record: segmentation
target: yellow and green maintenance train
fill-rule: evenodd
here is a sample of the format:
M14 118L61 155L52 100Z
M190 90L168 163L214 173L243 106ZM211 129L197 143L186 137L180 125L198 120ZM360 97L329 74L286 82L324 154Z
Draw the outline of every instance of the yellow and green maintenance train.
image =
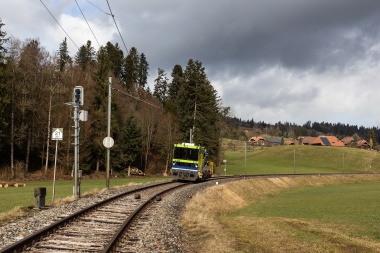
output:
M213 162L208 161L208 156L206 148L196 145L192 143L182 143L178 144L174 144L173 150L172 167L172 180L198 181L203 181L212 176L213 172Z

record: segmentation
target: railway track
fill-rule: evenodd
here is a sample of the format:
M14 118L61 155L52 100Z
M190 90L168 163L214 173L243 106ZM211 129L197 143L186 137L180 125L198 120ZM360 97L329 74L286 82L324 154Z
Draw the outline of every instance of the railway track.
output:
M156 203L161 200L162 196L168 192L187 185L186 183L176 182L166 182L158 185L148 186L121 194L100 202L60 220L49 226L44 228L29 236L0 250L1 253L7 252L106 252L129 251L129 247L133 247L133 243L139 239L133 236L133 232L141 221L145 220L147 215L141 214L145 208ZM134 227L128 228L134 223ZM133 231L129 233L125 231Z
M24 235L25 238L17 242L13 239L13 244L6 244L0 249L0 253L7 252L20 252L24 251L35 252L153 252L182 252L181 237L181 231L177 229L179 213L188 199L197 191L219 183L248 178L291 176L307 176L306 175L249 175L213 177L203 184L183 183L168 181L164 183L152 186L148 186L123 193L105 200L98 199L92 203L99 202L84 210L76 211L73 215L57 213L59 217L52 219L50 223L42 217L36 220L40 223L50 224L31 235ZM164 192L175 186L179 188L182 184L188 186L182 190L163 197ZM142 215L139 214L140 210L146 208ZM64 210L72 211L63 205ZM19 237L19 233L15 232L15 237ZM157 200L164 198L162 202ZM160 189L156 189L160 185Z

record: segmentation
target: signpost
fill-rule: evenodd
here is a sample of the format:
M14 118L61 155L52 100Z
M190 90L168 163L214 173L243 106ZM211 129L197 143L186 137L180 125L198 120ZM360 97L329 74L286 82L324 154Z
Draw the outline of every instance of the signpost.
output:
M52 140L56 140L55 157L54 169L53 186L52 197L52 201L54 201L55 193L55 188L56 174L56 170L57 156L58 142L59 140L63 140L63 128L53 128L52 133Z

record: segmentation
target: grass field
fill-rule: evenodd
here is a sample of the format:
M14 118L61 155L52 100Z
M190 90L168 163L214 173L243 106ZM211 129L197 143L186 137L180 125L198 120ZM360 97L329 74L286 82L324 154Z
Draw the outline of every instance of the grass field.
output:
M355 173L380 172L380 154L375 151L368 151L355 148L335 147L309 146L296 145L294 146L281 146L269 148L264 148L248 146L245 152L244 146L240 145L234 150L226 150L222 159L227 160L226 167L226 175L243 174L266 174L277 173L285 174L322 173ZM224 165L215 171L219 174L224 174Z
M274 218L297 219L337 225L347 228L352 227L351 235L355 237L366 237L380 241L380 216L377 214L380 209L380 201L377 199L380 194L380 187L379 183L371 182L367 183L341 184L318 187L310 187L297 189L284 192L275 196L270 197L247 206L232 214L232 217L243 216L249 217Z
M246 153L243 143L239 143L234 149L226 149L228 140L225 140L223 146L225 150L223 159L227 160L226 175L246 174L264 174L281 173L285 174L300 173L349 173L380 172L380 155L376 152L350 148L319 147L311 146L282 146L270 148L263 148L247 146ZM52 181L44 182L28 183L26 187L20 188L0 188L0 213L10 210L17 206L34 206L34 187L47 187L46 205L50 205L52 198ZM72 195L73 181L58 181L56 185L55 199L64 198ZM87 191L100 190L105 188L105 180L82 180L81 189L82 194ZM141 183L160 179L151 178L138 179L110 178L110 187L124 185L132 182ZM215 170L219 174L224 174L224 164Z
M18 206L23 207L34 206L34 187L46 187L47 194L45 200L46 205L50 205L52 201L52 190L53 186L52 182L34 182L32 183L27 183L25 187L14 187L0 188L0 213L9 211ZM57 181L55 189L55 200L65 198L73 195L73 189L74 181ZM143 183L160 180L162 180L165 178L150 178L134 178L130 179L122 178L114 178L110 179L110 188L117 186L127 185L131 183ZM99 191L106 188L106 180L82 180L81 185L81 195L89 191Z
M305 178L299 177L293 178L289 177L245 180L209 188L204 192L193 197L183 216L183 223L189 236L188 244L191 252L360 252L379 252L380 246L380 219L378 215L380 204L378 198L380 191L380 175L372 175L340 176L317 176ZM201 213L198 207L202 207Z

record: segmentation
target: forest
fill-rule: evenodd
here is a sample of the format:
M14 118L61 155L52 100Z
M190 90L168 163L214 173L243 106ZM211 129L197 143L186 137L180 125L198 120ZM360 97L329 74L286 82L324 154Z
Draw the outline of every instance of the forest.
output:
M335 136L339 139L350 136L357 136L358 141L360 139L370 141L371 138L374 145L380 143L380 129L377 127L368 128L368 127L339 123L319 122L314 122L308 121L302 125L286 122L278 122L274 124L270 124L260 121L255 122L253 119L249 120L244 120L234 117L227 117L228 124L235 129L246 130L250 130L251 133L255 135L267 134L273 136L295 139L300 136L307 136L316 137L320 135L331 135ZM234 132L230 138L238 138L242 131Z
M79 154L80 168L85 174L105 170L106 149L102 143L107 134L108 86L110 76L112 81L111 134L116 143L111 149L111 169L119 172L130 166L134 166L149 174L161 174L170 167L171 150L174 143L190 141L190 132L195 143L206 147L212 159L218 164L221 160L221 148L222 138L241 139L246 141L249 137L244 130L248 130L254 134L267 134L289 138L308 135L331 134L342 137L356 134L365 139L371 129L343 124L308 122L301 126L289 122L272 124L251 120L242 120L231 115L230 107L223 107L220 98L208 77L201 61L189 59L185 67L174 63L170 76L162 69L158 67L152 91L148 83L149 62L146 55L135 47L131 47L125 54L118 44L108 43L96 51L90 41L80 47L73 57L68 54L66 37L58 46L56 52L47 52L38 39L21 40L7 37L5 24L0 20L0 169L9 173L9 178L39 170L46 172L53 166L55 145L58 144L57 168L64 174L70 174L73 169L74 158L73 119L73 90L75 86L83 86L84 102L80 109L88 112L88 120L80 122ZM52 128L63 128L63 139L57 142L51 140ZM380 136L379 128L373 128L376 136Z
M202 63L196 60L189 59L187 66L174 65L171 75L171 83L164 70L158 69L152 92L147 84L149 65L146 56L132 46L125 55L118 45L109 42L96 52L90 41L80 47L73 58L68 54L66 38L57 47L57 51L52 53L47 52L37 39L28 39L21 41L16 38L8 38L3 24L0 20L0 139L0 166L10 173L10 178L16 177L18 173L26 173L38 170L48 171L54 161L56 142L51 140L51 128L63 128L63 140L58 141L58 154L57 169L67 174L71 173L74 161L73 116L73 91L75 86L83 86L83 105L79 109L88 112L88 120L80 122L79 152L80 168L85 173L104 170L106 150L102 143L107 134L108 96L108 81L111 76L112 87L111 136L116 141L111 150L111 170L124 170L127 166L134 166L148 173L160 173L169 165L173 143L189 141L189 134L192 129L194 143L206 146L211 157L217 159L219 154L221 110L219 97L208 79Z

